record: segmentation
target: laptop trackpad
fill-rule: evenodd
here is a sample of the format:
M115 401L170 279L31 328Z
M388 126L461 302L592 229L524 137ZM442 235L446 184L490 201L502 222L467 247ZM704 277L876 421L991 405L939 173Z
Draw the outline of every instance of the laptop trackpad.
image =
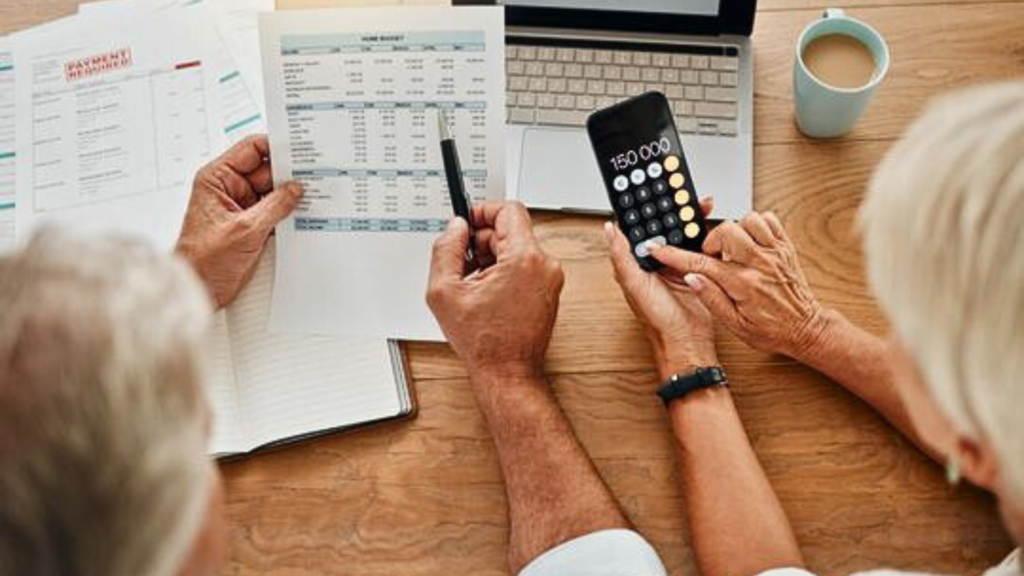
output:
M520 167L518 196L530 207L556 209L610 211L610 207L593 151L585 131L578 129L529 128L525 132Z

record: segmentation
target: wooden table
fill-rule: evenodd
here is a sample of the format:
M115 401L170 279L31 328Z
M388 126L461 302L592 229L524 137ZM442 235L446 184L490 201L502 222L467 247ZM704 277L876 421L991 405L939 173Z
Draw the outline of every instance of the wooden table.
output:
M505 573L506 512L503 488L494 451L460 365L445 345L408 345L421 408L418 419L317 441L222 466L227 479L231 555L227 575L493 575ZM866 291L854 216L871 170L927 99L952 87L1024 74L1024 1L850 0L843 7L880 29L891 45L893 65L869 112L850 136L834 142L811 142L800 136L793 125L790 80L793 46L799 30L825 7L825 0L762 0L755 31L756 69L755 207L779 213L799 249L803 264L819 298L874 331L883 332L886 324ZM733 381L737 402L756 449L791 518L810 567L828 575L881 566L972 574L996 562L1011 548L990 498L973 489L946 487L941 471L857 400L820 375L786 359L755 352L722 331L719 351ZM667 420L652 392L655 376L646 342L611 277L598 219L536 214L537 230L545 248L564 261L567 280L548 364L552 384L589 453L639 529L651 539L674 575L694 574ZM0 32L9 32L74 11L75 0L1 0Z

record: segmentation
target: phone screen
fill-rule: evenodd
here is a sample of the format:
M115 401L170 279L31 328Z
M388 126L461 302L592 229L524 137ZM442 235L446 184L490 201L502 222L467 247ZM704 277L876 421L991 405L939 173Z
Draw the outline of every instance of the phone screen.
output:
M588 131L609 197L621 229L630 241L637 259L644 268L651 270L661 267L649 254L647 243L651 241L699 252L707 232L685 156L668 103L663 94L651 92L594 113L588 121Z

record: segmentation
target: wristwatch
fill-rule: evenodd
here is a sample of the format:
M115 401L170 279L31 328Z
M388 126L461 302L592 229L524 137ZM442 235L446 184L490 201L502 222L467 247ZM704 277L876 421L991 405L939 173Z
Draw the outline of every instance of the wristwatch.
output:
M708 367L699 367L691 373L673 375L660 386L657 393L667 407L671 401L683 397L695 391L710 388L728 386L728 381L724 369L718 365Z

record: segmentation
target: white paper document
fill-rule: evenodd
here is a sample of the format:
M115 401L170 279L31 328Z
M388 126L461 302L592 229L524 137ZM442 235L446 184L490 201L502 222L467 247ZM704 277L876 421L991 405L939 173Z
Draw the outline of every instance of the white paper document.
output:
M15 240L15 140L14 69L9 39L0 37L0 254L13 249Z
M226 142L221 125L223 115L216 74L208 62L217 34L203 12L182 10L136 20L128 27L118 19L81 18L57 30L15 38L15 90L18 113L16 123L16 234L23 239L36 227L48 223L94 231L112 231L142 237L162 248L170 248L177 236L195 171Z
M220 125L229 143L234 143L251 134L265 132L260 75L257 17L259 10L273 10L273 0L106 0L79 5L79 14L91 17L118 17L124 19L139 19L181 10L202 13L202 17L215 23L218 37L206 59L208 65L216 76L222 107L222 118Z
M307 190L299 209L277 227L277 268L271 324L274 331L314 334L358 334L417 340L439 340L443 337L424 301L432 242L452 215L440 151L437 115L443 109L451 121L469 191L477 201L504 198L504 21L501 7L409 7L261 13L260 28L268 120L275 181L300 180Z

